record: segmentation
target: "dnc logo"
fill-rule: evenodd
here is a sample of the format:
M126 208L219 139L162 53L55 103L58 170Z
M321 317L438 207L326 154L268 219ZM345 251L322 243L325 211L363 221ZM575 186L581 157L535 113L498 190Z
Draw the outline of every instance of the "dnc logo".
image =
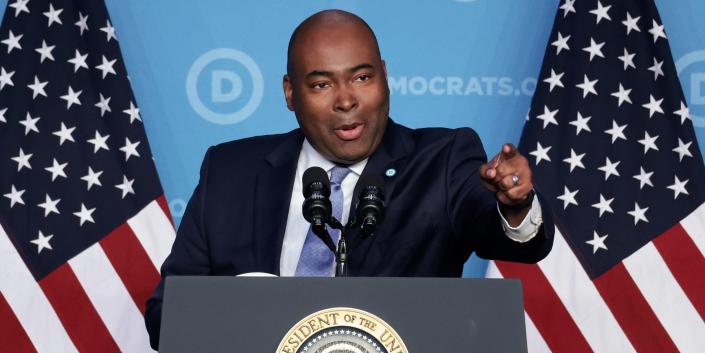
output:
M200 56L192 65L189 71L186 82L186 92L190 104L197 114L207 121L217 124L235 124L248 118L260 105L264 90L264 82L262 74L258 65L250 56L239 50L228 48L219 48L207 52Z
M700 128L705 127L705 51L701 50L691 52L680 58L676 63L677 70L683 87L686 100L689 105L692 121L694 126Z

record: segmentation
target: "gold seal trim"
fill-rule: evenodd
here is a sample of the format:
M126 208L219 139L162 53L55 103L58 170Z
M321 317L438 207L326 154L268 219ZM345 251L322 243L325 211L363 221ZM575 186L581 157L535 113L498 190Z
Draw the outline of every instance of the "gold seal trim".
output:
M345 339L346 334L358 341L363 338L363 343L369 342L370 347L378 348L373 352L402 353L409 353L401 338L393 328L383 320L375 315L359 309L344 307L336 307L321 310L307 316L295 324L286 334L277 349L276 353L287 353L316 352L316 342L322 342L331 338L340 339L342 343L335 344L346 344ZM339 327L344 329L334 330ZM357 344L351 341L351 345ZM366 337L364 333L371 337Z

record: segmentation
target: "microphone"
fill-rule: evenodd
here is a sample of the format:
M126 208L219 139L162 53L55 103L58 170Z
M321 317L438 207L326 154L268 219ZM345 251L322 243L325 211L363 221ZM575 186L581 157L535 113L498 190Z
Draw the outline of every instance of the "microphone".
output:
M302 208L304 218L311 224L313 232L333 251L335 251L335 246L326 229L326 224L330 221L332 213L332 205L329 199L330 193L330 182L327 174L321 167L310 167L303 173L302 180L303 192L305 199Z
M360 223L363 235L371 235L375 230L377 226L383 222L385 213L384 188L384 181L379 175L362 175L360 182L363 186L359 194L359 199L356 212L356 218Z

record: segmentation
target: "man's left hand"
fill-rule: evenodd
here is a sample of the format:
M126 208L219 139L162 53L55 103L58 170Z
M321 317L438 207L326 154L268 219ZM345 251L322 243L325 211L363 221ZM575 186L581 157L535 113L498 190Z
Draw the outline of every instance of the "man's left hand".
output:
M533 188L532 177L532 173L527 159L519 153L517 149L513 144L508 143L503 145L501 152L494 156L488 163L484 164L480 167L480 174L483 186L494 193L501 204L508 206L516 206L525 203ZM528 204L525 208L518 210L521 215L521 220L532 204Z

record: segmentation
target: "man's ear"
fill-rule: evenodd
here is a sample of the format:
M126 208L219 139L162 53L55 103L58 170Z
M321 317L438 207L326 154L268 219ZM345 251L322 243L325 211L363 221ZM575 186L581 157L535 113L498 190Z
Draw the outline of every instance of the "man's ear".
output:
M287 106L287 107L290 111L294 111L293 96L293 88L291 80L289 76L290 75L284 75L283 80L283 89Z
M381 59L383 71L384 73L385 79L387 79L387 72L386 63L383 59L382 61Z

